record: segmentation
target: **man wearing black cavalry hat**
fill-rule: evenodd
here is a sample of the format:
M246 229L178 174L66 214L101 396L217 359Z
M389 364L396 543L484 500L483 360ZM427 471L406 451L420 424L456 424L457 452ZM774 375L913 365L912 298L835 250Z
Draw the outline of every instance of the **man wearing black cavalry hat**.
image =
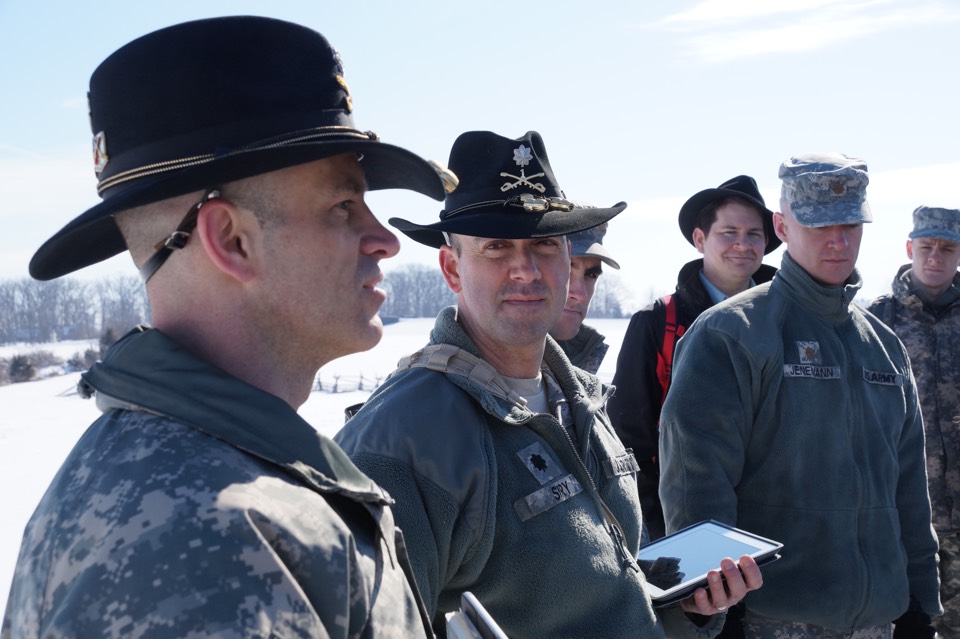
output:
M594 376L573 366L549 334L566 303L571 259L566 235L603 224L626 208L624 202L609 208L579 208L567 200L557 184L540 135L533 131L516 140L485 131L464 132L453 144L448 165L460 183L447 197L440 221L426 226L395 218L389 222L414 240L438 248L440 269L458 304L440 312L427 347L405 358L335 438L357 464L395 497L397 521L404 531L418 585L436 625L457 607L462 591L472 591L510 637L646 637L710 635L723 620L716 615L760 585L760 571L750 557L741 560L742 574L731 560L723 571L728 588L725 592L719 571L712 571L712 583L661 616L654 612L636 557L640 541L641 515L635 487L635 460L619 441L601 408L612 390ZM684 612L698 614L695 624Z
M684 265L679 272L675 291L634 314L625 333L613 382L618 391L608 403L608 414L626 448L632 448L638 459L638 488L644 516L644 523L651 541L664 536L663 512L658 493L659 474L658 449L660 410L671 379L671 364L677 340L703 311L727 298L773 278L776 268L762 263L762 257L782 244L773 231L771 210L767 209L754 178L741 174L714 188L701 190L686 201L679 212L679 225L682 236L704 256Z
M368 189L407 188L441 200L442 182L428 162L353 127L351 100L338 54L318 32L287 22L257 17L227 17L180 24L143 36L113 53L92 75L89 94L98 188L103 201L67 224L38 250L30 264L31 275L46 281L128 250L146 282L155 328L134 328L83 376L79 389L104 411L70 453L27 526L0 636L6 639L33 637L424 637L433 635L414 586L386 494L337 448L298 416L296 409L309 395L316 371L331 359L375 346L383 330L377 312L384 299L379 261L398 252L398 239L377 221L363 199Z

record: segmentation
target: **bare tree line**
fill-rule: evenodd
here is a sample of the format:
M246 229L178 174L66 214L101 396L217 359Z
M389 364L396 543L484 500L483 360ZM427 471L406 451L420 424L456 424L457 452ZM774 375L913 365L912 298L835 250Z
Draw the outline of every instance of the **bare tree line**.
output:
M63 278L47 282L42 282L27 278L0 281L0 343L25 342L37 343L68 340L95 339L108 332L122 334L137 324L149 322L150 313L145 291L139 279L134 276L117 276L96 281Z
M387 300L381 309L381 315L387 317L435 317L442 308L456 303L456 297L446 284L438 268L420 264L411 264L397 269L386 274L382 285L388 292ZM598 281L593 300L590 309L590 317L601 318L617 318L628 317L629 313L624 313L625 290L616 274L605 272Z
M115 276L95 281L66 278L43 282L27 278L0 281L0 343L28 342L37 343L68 340L97 339L107 332L121 335L137 324L150 323L150 310L144 288L137 276ZM382 316L403 317L434 317L443 307L456 303L456 297L448 288L436 266L409 264L387 273L382 285L388 292L388 298L381 310ZM605 273L598 282L590 313L591 317L624 317L624 289L615 274Z

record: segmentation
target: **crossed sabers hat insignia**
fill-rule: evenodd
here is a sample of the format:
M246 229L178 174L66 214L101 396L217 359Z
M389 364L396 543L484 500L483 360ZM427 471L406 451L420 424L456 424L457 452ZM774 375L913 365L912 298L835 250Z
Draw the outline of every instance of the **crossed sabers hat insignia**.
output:
M542 171L530 176L525 176L524 168L533 157L529 148L522 144L514 150L514 159L521 170L519 176L506 172L501 172L499 177L506 177L515 180L514 182L505 182L501 187L501 191L505 192L514 189L521 185L527 186L541 193L545 192L545 186L541 183L533 183L529 180L545 176L545 172Z

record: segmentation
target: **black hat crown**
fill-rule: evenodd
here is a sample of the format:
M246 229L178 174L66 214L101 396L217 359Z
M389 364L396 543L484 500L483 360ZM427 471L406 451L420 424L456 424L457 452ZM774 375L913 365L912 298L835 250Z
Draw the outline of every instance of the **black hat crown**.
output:
M126 248L111 215L126 209L352 150L360 154L369 189L408 188L441 200L442 184L430 165L410 152L380 142L377 134L356 130L352 117L353 103L339 54L321 34L302 26L276 19L248 16L234 16L189 22L162 29L134 40L109 56L92 74L88 96L94 140L94 165L103 202L79 216L41 247L31 262L30 273L38 279L50 279L110 257Z
M454 143L450 155L448 166L460 182L446 197L444 210L440 211L440 222L428 225L420 225L398 218L390 218L389 223L414 240L437 248L444 244L443 232L474 236L513 239L560 236L594 227L607 221L622 211L627 205L622 202L609 208L583 208L567 200L552 170L542 138L538 132L530 131L518 139L510 139L488 131L472 131L461 134Z

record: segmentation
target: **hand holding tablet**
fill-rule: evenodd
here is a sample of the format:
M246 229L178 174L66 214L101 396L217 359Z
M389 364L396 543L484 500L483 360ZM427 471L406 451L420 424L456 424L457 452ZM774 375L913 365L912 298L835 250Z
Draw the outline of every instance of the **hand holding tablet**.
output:
M738 602L749 591L760 587L762 580L758 566L778 558L783 544L712 520L691 526L641 548L637 557L648 582L648 590L655 606L662 607L682 601L684 610L701 614L715 614ZM739 557L740 568L733 562Z

